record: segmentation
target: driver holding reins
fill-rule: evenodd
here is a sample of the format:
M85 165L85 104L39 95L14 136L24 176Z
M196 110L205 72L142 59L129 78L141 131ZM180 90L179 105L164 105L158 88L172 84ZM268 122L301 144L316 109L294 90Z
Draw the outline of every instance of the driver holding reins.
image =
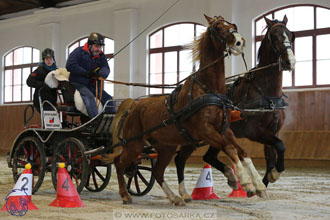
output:
M106 57L102 51L102 47L104 46L104 38L100 33L92 32L88 38L88 42L82 47L76 48L69 56L66 64L66 68L70 73L69 81L80 93L87 110L89 118L95 117L98 113L97 105L95 100L96 94L96 88L98 89L97 94L99 99L101 95L101 101L104 106L106 101L113 98L105 91L100 89L102 81L96 79L102 78L106 79L110 73L110 69ZM110 101L105 111L107 113L115 113L116 109L113 101Z

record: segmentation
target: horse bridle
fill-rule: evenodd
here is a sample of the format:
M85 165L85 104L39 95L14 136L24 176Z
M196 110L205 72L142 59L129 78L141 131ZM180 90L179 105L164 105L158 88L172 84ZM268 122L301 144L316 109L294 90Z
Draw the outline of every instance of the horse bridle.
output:
M284 49L280 51L274 45L270 35L272 29L278 26L283 26L290 32L286 27L286 25L284 23L278 22L277 23L270 27L267 33L267 37L270 42L271 45L273 50L277 55L281 60L282 55L289 49L293 50L292 46L292 42L293 44L295 38L295 34L292 32L291 31L292 36L292 40L288 42L285 41L280 43L289 43L289 45L285 45Z
M217 34L217 30L221 30L223 28L215 27L215 26L213 23L209 28L209 30L211 34L211 36L217 40L218 41L225 45L227 48L227 43L229 39L230 36L234 34L232 33L237 33L237 30L233 29L229 29L228 32L231 34L229 35L228 35L226 39L224 39L220 38ZM219 20L220 21L227 22L228 24L232 24L233 26L233 24L223 19ZM216 19L219 17L215 17ZM218 22L219 21L215 22L218 23Z

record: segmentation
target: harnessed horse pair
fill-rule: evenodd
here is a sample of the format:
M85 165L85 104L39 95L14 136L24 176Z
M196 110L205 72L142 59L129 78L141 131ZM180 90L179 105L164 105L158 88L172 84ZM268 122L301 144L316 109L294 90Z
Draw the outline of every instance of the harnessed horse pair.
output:
M119 133L113 132L114 136L120 137L121 141L115 145L120 147L120 152L114 160L116 168L120 194L125 204L133 202L127 191L123 177L125 169L136 162L138 156L143 150L145 141L150 142L159 155L152 173L170 201L176 205L184 205L184 200L190 200L190 196L186 192L183 181L180 181L180 171L183 175L184 164L187 158L196 147L196 142L204 142L210 144L210 148L218 152L222 149L233 163L243 188L251 195L257 194L262 197L266 197L266 186L262 183L261 178L254 167L251 160L247 158L246 154L236 141L234 134L230 127L230 114L233 107L232 103L226 96L224 61L226 51L235 55L241 54L246 41L237 33L237 27L220 16L213 18L205 16L209 24L207 31L195 42L193 52L195 60L200 62L200 70L188 78L183 85L179 87L169 96L151 97L139 100L126 99L118 110L115 120L123 122L116 124L114 129ZM177 151L177 145L183 145L175 160L183 163L177 163L179 178L179 192L182 198L175 195L164 181L164 171L170 160ZM236 182L236 177L229 167L230 172L224 174ZM241 86L243 80L234 91L241 91L236 94L245 93ZM251 89L247 96L248 100L255 91ZM233 100L234 105L238 103L236 95ZM286 67L285 56L281 57L285 62L281 66ZM261 59L260 65L264 64Z

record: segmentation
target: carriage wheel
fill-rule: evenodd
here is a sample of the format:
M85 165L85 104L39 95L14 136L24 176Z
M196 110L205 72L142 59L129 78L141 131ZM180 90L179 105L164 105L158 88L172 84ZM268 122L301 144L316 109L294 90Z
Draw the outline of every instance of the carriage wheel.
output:
M93 158L89 167L89 173L85 187L87 189L90 191L95 192L99 192L103 190L108 184L110 180L111 174L111 164L103 165L100 160L93 160Z
M72 180L72 181L76 188L79 194L83 189L86 184L88 173L88 162L86 157L83 153L85 150L83 143L77 138L70 137L66 138L57 145L54 151L53 159L52 164L52 180L55 191L57 188L57 174L58 168L57 163L64 162L67 170Z
M125 170L125 174L124 176L128 192L132 195L138 196L142 196L148 193L152 188L154 184L155 180L155 179L152 174L152 169L154 166L156 162L156 158L151 158L147 156L145 158L143 155L139 161L138 165L133 166Z
M30 136L32 137L26 137L21 140L18 144L14 151L13 156L13 166L12 170L15 183L21 174L24 170L27 163L30 163L32 167L32 172L33 176L32 183L32 194L36 193L40 187L43 181L45 175L46 169L46 163L45 152L41 142L36 137Z

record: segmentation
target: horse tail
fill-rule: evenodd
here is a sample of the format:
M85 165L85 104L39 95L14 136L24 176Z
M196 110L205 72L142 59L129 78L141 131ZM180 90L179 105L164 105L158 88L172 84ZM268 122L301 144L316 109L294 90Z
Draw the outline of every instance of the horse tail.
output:
M121 103L117 111L114 119L112 123L110 128L110 132L112 135L112 140L114 144L119 143L119 137L122 137L123 129L119 127L123 127L124 122L125 118L123 117L127 117L127 114L136 102L134 99L128 98Z
M128 98L123 101L120 105L112 122L110 128L110 133L112 136L112 145L116 144L120 142L120 137L122 137L123 129L122 129L124 122L125 118L127 114L136 102L134 99ZM114 159L121 154L123 150L123 146L118 146L113 148L111 153L106 154L102 154L101 161L106 164L113 163Z

